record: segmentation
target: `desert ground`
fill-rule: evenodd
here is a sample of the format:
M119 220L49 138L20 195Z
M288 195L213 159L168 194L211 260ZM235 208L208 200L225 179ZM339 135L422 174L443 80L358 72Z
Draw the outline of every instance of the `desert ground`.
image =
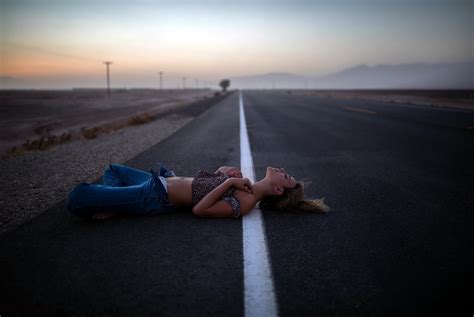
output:
M83 89L71 90L46 91L42 90L9 90L0 91L1 102L0 109L0 155L11 153L20 154L26 150L43 149L55 144L82 138L92 139L96 137L98 133L109 132L130 125L145 123L194 101L213 96L212 92L206 89L194 90L154 90L148 89L112 90L109 98L104 90Z
M355 99L388 102L396 104L409 104L445 108L470 109L474 109L474 90L300 90L296 90L295 93L304 95L326 97L344 99Z

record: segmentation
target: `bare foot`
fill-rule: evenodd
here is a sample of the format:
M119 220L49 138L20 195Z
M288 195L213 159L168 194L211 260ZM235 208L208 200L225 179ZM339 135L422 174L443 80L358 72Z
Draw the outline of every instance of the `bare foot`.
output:
M101 220L103 220L111 218L115 216L117 214L113 213L110 213L110 212L108 213L95 213L92 217L92 219Z

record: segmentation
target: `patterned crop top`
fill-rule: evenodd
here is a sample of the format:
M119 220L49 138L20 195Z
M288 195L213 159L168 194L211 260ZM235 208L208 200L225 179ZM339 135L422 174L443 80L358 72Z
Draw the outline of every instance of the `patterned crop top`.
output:
M194 206L209 193L215 188L221 184L230 177L225 174L220 172L214 174L203 170L199 170L194 176L192 183L192 205ZM234 218L238 218L240 215L240 202L235 196L234 198L235 188L229 188L223 195L221 199L229 203L233 210L233 214Z

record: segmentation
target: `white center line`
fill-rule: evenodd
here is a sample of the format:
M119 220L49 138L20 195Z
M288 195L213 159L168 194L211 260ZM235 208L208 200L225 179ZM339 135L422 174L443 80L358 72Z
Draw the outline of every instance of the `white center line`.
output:
M262 316L278 316L277 306L272 275L264 232L264 226L261 212L258 208L254 208L251 212L245 215L242 220L243 230L243 247L244 269L244 295L245 317ZM240 134L241 170L243 175L255 183L255 176L252 156L249 143L243 103L242 92L239 90Z

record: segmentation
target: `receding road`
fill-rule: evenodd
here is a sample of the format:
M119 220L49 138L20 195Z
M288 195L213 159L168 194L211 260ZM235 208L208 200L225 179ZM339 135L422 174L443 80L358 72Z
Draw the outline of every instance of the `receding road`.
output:
M282 166L296 178L308 180L307 197L324 198L334 211L326 215L300 215L264 212L263 217L278 307L281 316L424 315L473 314L474 221L474 130L474 112L375 102L342 100L291 94L281 91L243 91L248 131L257 179L263 178L265 166ZM0 315L85 315L244 316L243 278L242 221L233 219L198 219L187 210L155 217L122 217L100 222L85 222L69 214L63 201L25 225L0 237ZM208 110L175 134L126 163L146 170L158 160L182 175L191 175L199 169L213 170L220 165L240 166L238 94L233 94Z

